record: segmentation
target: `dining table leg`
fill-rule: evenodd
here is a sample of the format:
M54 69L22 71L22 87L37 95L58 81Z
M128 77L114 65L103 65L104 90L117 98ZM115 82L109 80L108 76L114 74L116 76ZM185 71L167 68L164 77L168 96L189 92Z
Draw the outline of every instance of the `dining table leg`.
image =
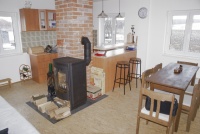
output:
M195 83L196 74L195 74L192 79L191 84L193 87Z
M181 114L182 107L184 94L184 91L181 91L179 95L180 96L179 99L178 103L179 102L177 113L176 115L175 128L175 132L179 131L178 130L179 123Z

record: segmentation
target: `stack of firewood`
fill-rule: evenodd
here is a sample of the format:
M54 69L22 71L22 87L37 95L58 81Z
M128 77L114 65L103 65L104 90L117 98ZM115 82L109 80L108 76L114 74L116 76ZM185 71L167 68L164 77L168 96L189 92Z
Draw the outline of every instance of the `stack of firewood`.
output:
M49 115L50 118L55 118L53 119L59 120L63 118L65 118L71 115L70 106L70 102L65 100L60 99L56 97L55 97L53 101L47 101L47 97L44 95L35 95L31 97L32 102L36 105L38 109L41 113L45 113Z

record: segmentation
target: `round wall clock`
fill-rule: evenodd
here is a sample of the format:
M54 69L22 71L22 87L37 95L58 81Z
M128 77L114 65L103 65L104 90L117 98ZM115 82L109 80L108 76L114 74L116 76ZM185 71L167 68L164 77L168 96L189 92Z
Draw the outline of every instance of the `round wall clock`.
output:
M140 8L138 12L138 16L143 19L147 17L148 9L144 7Z

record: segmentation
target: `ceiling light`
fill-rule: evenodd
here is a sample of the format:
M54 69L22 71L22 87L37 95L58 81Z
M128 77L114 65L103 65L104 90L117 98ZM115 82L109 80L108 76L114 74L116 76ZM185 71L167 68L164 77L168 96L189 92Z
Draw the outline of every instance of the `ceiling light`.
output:
M103 10L103 0L102 1L102 11L98 16L98 18L107 18L109 16L105 14Z
M115 17L118 18L123 18L123 17L120 13L120 0L119 1L119 14Z

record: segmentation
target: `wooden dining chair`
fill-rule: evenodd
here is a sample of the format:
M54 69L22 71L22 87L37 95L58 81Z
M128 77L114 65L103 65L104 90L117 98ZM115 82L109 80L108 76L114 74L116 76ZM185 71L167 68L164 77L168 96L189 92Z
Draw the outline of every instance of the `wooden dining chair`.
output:
M156 65L155 66L153 69L153 73L155 73L160 70L162 69L162 63L160 63Z
M187 65L198 66L198 63L189 62L183 61L177 61L178 64L183 64ZM196 73L192 79L191 84L192 85L194 85L196 77ZM187 92L189 93L193 92L188 89L186 90L186 94ZM191 89L193 89L192 87Z
M200 103L200 80L198 84L195 85L198 85L197 89L198 90L194 92L196 92L196 97L195 95L196 101L194 108L195 108L194 111L194 112L192 120L193 122L197 114L197 110L199 109ZM194 86L194 88L195 88L195 87Z
M150 85L147 81L146 83L146 78L150 77L153 73L153 68L145 70L142 74L142 83L141 87L145 88L149 88L150 90Z
M186 129L186 130L188 133L190 129L191 121L193 121L195 119L197 111L199 105L200 97L200 81L199 79L199 84L195 84L195 86L194 86L192 95L185 94L184 97L182 105L182 113L188 114ZM179 99L179 95L175 95L175 97L178 101Z
M171 127L172 127L171 133L175 132L174 131L175 123L174 123L176 116L172 116L172 112L174 107L173 103L174 104L175 99L173 94L164 94L152 91L141 87L140 92L139 100L138 111L137 119L136 134L140 133L139 132L140 120L140 118L146 119L145 120L153 122L164 126L167 127L166 133L169 134ZM171 102L169 112L170 110L169 115L167 114L160 113L161 102L162 102L165 101ZM150 111L145 108L143 102L144 104L143 97L145 96L147 96L152 99L151 100ZM154 107L154 100L158 100L157 101L156 111L153 111Z
M199 95L198 97L197 104L199 109L200 103L200 78L198 81L198 85L197 83L198 87L198 92L199 90L198 95Z
M146 81L146 78L150 77L153 73L154 75L154 68L149 69L145 70L142 74L142 83L141 87L146 88L149 90L150 90L150 83ZM154 89L155 92L166 93L164 94L169 94L169 92L163 91L158 89ZM158 65L160 69L160 67L162 65ZM147 122L148 124L148 121Z
M198 66L198 63L189 62L183 61L176 61L178 62L176 63L189 65Z
M185 93L185 94L189 95L193 95L193 91L194 87L195 86L189 85L186 90ZM197 84L200 85L200 79L196 80L198 81ZM199 103L200 105L200 102ZM199 106L198 105L198 107L199 107Z

